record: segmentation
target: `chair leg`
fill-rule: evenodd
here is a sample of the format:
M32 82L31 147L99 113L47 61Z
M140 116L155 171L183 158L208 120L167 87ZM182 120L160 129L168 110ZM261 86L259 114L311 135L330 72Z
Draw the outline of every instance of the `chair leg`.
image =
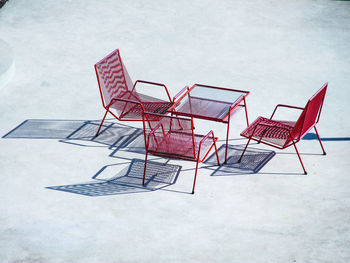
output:
M322 144L320 137L316 128L316 126L314 126L315 131L319 141L321 147L323 152L323 155L326 155L326 153Z
M96 138L98 136L101 128L105 119L108 112L108 111L107 109L102 120L99 127L97 132L95 136Z
M194 181L193 185L192 194L194 194L196 180L198 167L199 161L199 159L197 159L196 167Z
M295 142L293 140L293 144L299 159L301 164L304 171L305 176L307 173L307 171L306 171L302 161L300 155L296 146Z
M240 163L245 152L251 140L251 136L248 140L248 141L242 153L240 159L239 157L238 163Z

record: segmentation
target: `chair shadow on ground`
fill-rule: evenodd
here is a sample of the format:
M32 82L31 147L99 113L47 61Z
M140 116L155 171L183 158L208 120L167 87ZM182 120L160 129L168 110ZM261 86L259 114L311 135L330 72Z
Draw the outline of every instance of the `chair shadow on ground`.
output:
M117 151L122 150L139 153L145 153L144 146L143 129L133 127L128 125L117 123L105 122L101 131L98 137L94 137L101 121L97 120L56 120L34 119L28 119L6 134L1 138L8 139L57 139L61 142L86 147L107 147L113 150L111 156L113 156Z
M102 196L128 194L146 192L152 192L158 190L164 190L171 191L173 190L163 189L176 183L177 179L182 167L178 165L174 165L166 163L162 163L150 161L147 162L147 173L145 186L142 186L143 173L144 169L144 161L139 159L132 159L131 162L121 164L107 165L100 169L92 178L96 180L91 182L57 186L45 187L48 189L61 191L88 196ZM124 168L120 168L120 166L124 166Z
M61 142L84 147L107 147L114 151L108 156L113 157L120 150L138 153L145 154L144 140L143 135L143 129L119 123L109 122L106 120L98 137L95 137L100 121L101 120L60 120L38 119L29 119L24 121L16 127L3 136L4 139L57 139ZM328 138L321 138L322 141L349 141L350 137L330 137ZM317 140L317 135L313 133L308 133L302 140ZM229 139L231 141L241 140L245 138L239 138L237 139ZM229 162L232 163L233 159Z
M350 137L323 137L322 136L321 141L350 141ZM305 135L302 139L303 140L318 140L318 138L316 134L317 133L309 133Z
M164 164L152 162L147 171L147 177L152 179L143 187L141 183L143 172L144 161L136 159L130 159L117 156L117 151L124 151L145 154L143 129L119 123L105 122L99 136L95 137L96 132L100 123L100 120L58 120L36 119L28 119L6 134L1 138L6 139L26 138L24 139L56 139L60 142L85 147L107 147L112 151L109 157L115 157L127 160L128 166L107 179L101 179L102 175L109 171L114 171L115 165L104 166L93 178L97 181L80 184L57 186L47 188L91 196L110 195L128 193L148 192L161 189L175 183L178 175L183 167L176 165ZM250 146L247 150L240 163L237 162L245 145L228 145L228 158L227 163L217 167L216 157L215 153L208 157L200 169L209 169L213 171L211 176L222 176L252 174L258 173L276 154L274 151L258 149ZM321 141L349 141L350 137L335 137L333 138L322 138ZM225 143L219 147L218 151L220 160L224 160L225 150ZM312 140L317 139L316 134L310 133L303 138L305 140ZM237 139L231 139L230 142L242 140L242 138ZM173 178L174 182L169 182L170 178ZM293 154L291 153L280 153L283 154ZM163 181L164 185L160 186Z
M214 152L204 163L208 166L202 168L213 170L212 176L225 176L251 174L255 174L259 172L276 154L275 152L270 150L266 150L249 147L243 157L239 164L238 161L240 157L245 146L245 144L241 145L228 145L228 154L227 163L223 164L220 166L215 166L216 162L216 156ZM218 152L220 160L224 160L225 154L226 144L219 146Z

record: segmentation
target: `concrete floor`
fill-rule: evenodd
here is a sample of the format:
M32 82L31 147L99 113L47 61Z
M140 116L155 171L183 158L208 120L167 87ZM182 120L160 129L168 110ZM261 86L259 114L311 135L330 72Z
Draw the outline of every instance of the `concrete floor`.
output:
M350 87L350 1L301 0L297 1L130 1L52 0L40 1L10 0L0 11L0 39L10 47L14 55L13 64L3 64L10 51L0 50L0 62L5 70L0 77L0 176L0 262L275 262L350 263L350 126L349 115ZM103 113L93 66L99 59L118 47L133 80L142 79L166 83L172 96L184 86L198 83L243 89L252 92L247 99L250 121L260 115L269 116L277 103L304 106L308 98L328 80L329 87L318 128L327 153L324 157L313 132L298 144L308 173L305 177L293 149L280 151L254 144L250 149L250 161L241 166L233 164L217 168L209 162L201 165L195 195L190 195L195 163L153 157L150 167L162 179L143 189L140 185L144 155L139 123L118 123L110 117L106 131L93 141L92 136ZM246 141L238 135L244 128L244 112L239 112L233 119L229 144L231 160L235 158ZM199 121L204 130L212 129L220 139L219 146L223 149L225 126Z

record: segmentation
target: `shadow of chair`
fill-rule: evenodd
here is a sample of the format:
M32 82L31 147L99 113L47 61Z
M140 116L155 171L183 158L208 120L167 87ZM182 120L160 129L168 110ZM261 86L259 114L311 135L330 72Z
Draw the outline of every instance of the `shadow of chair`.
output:
M124 168L120 168L121 164L103 166L92 178L96 180L96 181L84 183L65 185L46 187L48 189L61 191L88 196L102 196L149 192L163 189L176 183L177 179L182 167L178 165L172 165L172 164L149 161L147 169L147 183L144 187L142 184L144 167L144 161L139 159L133 159L124 166Z
M143 133L143 129L134 127L119 123L110 123L104 128L104 132L97 137L95 135L99 125L99 121L89 120L56 120L34 119L27 119L2 137L5 139L57 139L61 142L86 147L108 147L116 152L116 151L127 148L129 144L135 145L135 141L139 141L141 136L142 146L144 149ZM134 149L139 151L141 149Z
M320 138L321 140L322 141L332 141L336 142L343 141L350 141L350 137L324 137ZM305 135L302 139L305 140L318 140L318 137L316 133L309 133Z
M213 170L212 176L230 176L234 175L255 174L259 172L276 154L274 151L266 150L259 149L251 147L245 152L245 157L242 161L238 163L238 159L239 159L244 149L244 145L228 145L228 156L227 163L218 167L215 167L215 163L216 157L214 153L204 162L207 166L202 168ZM226 145L221 145L218 150L219 158L225 157Z

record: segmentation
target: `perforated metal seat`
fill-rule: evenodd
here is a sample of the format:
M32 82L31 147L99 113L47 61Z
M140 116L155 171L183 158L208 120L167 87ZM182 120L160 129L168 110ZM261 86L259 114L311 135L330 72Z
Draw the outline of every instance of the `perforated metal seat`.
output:
M291 138L290 138L289 134L293 129L296 122L279 121L273 120L266 118L260 116L246 129L240 135L248 138L252 137L258 140L266 142L282 147L291 142ZM267 129L266 125L272 128Z

